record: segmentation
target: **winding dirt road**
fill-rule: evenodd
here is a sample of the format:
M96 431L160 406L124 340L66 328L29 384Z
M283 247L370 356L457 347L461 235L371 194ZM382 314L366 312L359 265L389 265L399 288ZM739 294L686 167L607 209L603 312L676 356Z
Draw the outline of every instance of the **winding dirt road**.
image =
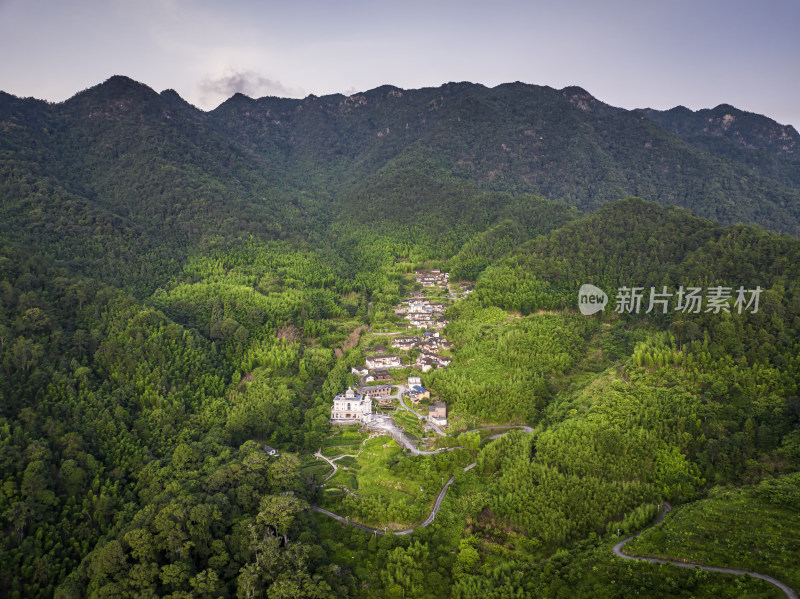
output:
M671 505L665 501L662 511L648 528L626 538L614 545L612 549L613 553L620 559L645 561L650 563L669 564L684 568L695 568L706 571L735 575L745 575L763 580L772 584L781 590L788 599L798 599L798 594L789 586L776 578L763 574L746 570L702 565L689 562L646 557L629 556L623 552L624 546L629 542L651 528L661 523L665 516L671 509ZM444 485L436 498L432 511L421 524L399 531L391 531L396 535L407 535L413 533L415 529L425 527L431 524L440 510L448 489L455 480L452 476ZM370 533L383 535L388 533L388 527L382 530L369 527L355 522L315 505L310 505L312 510L326 515L344 524L353 526ZM527 433L535 432L533 428L527 426L497 427L483 427L465 432L472 432L478 430L490 430L496 428L517 428L522 429ZM326 460L336 469L335 463L319 453L318 457ZM470 470L477 464L473 462L462 469L466 472ZM510 431L488 437L492 439L502 436ZM400 437L406 437L400 432Z
M629 556L622 551L625 544L661 522L666 514L671 510L671 505L665 501L663 510L648 528L643 530L636 534L628 537L616 544L611 551L618 557L627 560L634 560L645 561L650 563L669 564L684 568L695 568L706 571L713 572L736 575L746 575L766 581L776 586L786 595L788 599L798 599L797 593L790 587L784 583L770 576L751 571L728 568L701 565L690 562L660 559L656 558Z

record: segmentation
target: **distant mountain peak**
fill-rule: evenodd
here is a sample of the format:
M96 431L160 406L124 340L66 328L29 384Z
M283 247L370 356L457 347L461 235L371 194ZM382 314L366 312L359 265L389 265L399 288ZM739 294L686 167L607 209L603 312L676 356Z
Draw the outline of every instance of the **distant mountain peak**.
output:
M369 97L401 98L406 91L394 85L385 84L362 93L356 93L355 96L362 95Z
M140 94L148 96L154 96L158 94L150 87L126 76L120 75L114 75L102 83L88 90L97 92L101 91L110 94Z
M139 110L144 106L161 102L161 97L153 89L126 76L114 75L102 83L80 92L65 102L65 106L77 109L87 118L93 118L101 116L108 118L117 118L123 114L132 111Z
M729 113L733 112L738 113L743 113L745 112L727 103L723 103L718 105L711 110L712 113L721 113L719 112Z
M665 111L646 109L637 111L667 129L687 140L717 138L725 138L737 146L751 150L765 150L773 154L789 159L796 160L800 151L800 136L792 126L780 124L765 116L745 111L729 104L723 103L711 109L704 109L693 111L681 106Z
M166 106L161 115L172 119L171 111L176 110L189 117L194 118L198 118L202 111L192 104L185 100L173 89L166 89L159 94L162 101Z
M579 86L571 85L572 86L567 86L561 89L562 94L567 95L581 95L588 96L594 98L588 91L583 88Z
M569 86L560 90L563 97L569 100L574 105L584 111L591 111L597 106L598 102L596 98L583 88L576 86Z

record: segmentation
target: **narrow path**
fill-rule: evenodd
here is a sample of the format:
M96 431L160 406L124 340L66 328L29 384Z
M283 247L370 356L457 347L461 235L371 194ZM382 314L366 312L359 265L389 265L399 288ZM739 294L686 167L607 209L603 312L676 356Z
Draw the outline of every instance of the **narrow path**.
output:
M358 458L364 450L365 442L371 438L370 436L361 443L362 449L356 454L342 454L332 459L328 458L321 453L321 448L313 454L314 457L322 459L327 462L333 467L333 471L324 478L322 482L326 482L335 475L338 469L338 465L335 462L345 457L349 457Z
M439 511L444 498L450 485L454 482L454 477L451 476L447 482L446 482L438 495L431 513L419 526L421 527L425 527L432 523L436 515ZM474 466L475 462L469 466Z
M309 509L324 514L337 520L344 524L347 524L371 533L382 534L386 533L383 531L370 528L355 522L352 522L347 519L316 505L311 505Z
M471 432L483 430L502 429L521 429L527 433L532 433L535 429L529 426L525 425L508 425L504 426L500 425L494 426L489 426L470 429L464 432ZM491 439L498 438L507 433L500 433L500 434L489 437Z
M321 459L327 462L334 470L324 478L323 481L326 482L337 473L338 467L333 460L330 459L323 455L319 449L317 452L312 455L317 458Z
M636 557L625 554L622 550L625 544L637 537L650 528L659 524L667 513L671 510L671 505L665 501L663 510L648 528L643 530L636 534L628 537L616 544L612 550L617 557L628 560L634 560L645 561L650 563L669 564L684 568L695 568L706 571L736 575L746 575L766 581L774 585L784 592L788 599L798 599L797 593L790 587L784 583L770 576L746 570L709 566L705 566L686 561L667 560L663 559L644 557Z

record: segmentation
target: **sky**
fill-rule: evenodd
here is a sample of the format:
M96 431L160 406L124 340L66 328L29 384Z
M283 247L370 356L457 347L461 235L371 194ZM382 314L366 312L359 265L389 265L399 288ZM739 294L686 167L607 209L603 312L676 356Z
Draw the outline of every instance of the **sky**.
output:
M208 111L238 91L255 98L268 95L294 97L365 91L387 83L403 88L430 87L453 81L468 81L489 86L515 81L561 88L577 84L605 103L620 107L667 109L681 104L695 110L726 103L800 128L800 0L576 0L564 2L538 0L485 2L438 0L297 0L290 2L243 0L0 0L0 91L59 102L114 75L126 75L159 91L171 88L197 107Z

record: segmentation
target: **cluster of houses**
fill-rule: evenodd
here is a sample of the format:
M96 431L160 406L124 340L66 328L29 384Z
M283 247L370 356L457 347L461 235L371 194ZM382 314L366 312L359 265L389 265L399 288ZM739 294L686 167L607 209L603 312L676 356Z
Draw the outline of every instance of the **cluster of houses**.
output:
M439 270L432 270L428 271L416 271L415 281L424 287L442 287L447 288L449 281L449 273L444 272L444 273Z
M449 365L451 361L450 358L438 354L421 353L417 356L416 364L424 373L433 368L445 367Z
M431 331L425 331L421 336L393 337L390 343L391 347L403 351L419 350L415 364L403 364L401 357L394 354L381 354L369 356L365 359L365 367L351 367L351 372L363 378L366 383L387 381L391 379L390 370L411 366L415 366L426 372L433 368L447 367L452 360L439 353L451 349L454 345L441 336L439 332ZM376 346L373 350L386 351L385 346Z
M402 368L403 366L402 362L399 356L395 355L376 355L374 356L370 356L366 358L366 367L370 370L381 369Z
M422 292L413 292L409 300L404 300L403 305L394 310L397 315L404 315L409 322L409 329L426 329L423 335L391 338L391 347L403 351L420 350L414 365L424 371L449 365L451 360L439 352L452 349L452 344L442 337L436 329L442 329L449 322L443 318L446 309L444 305L427 299ZM369 423L372 419L373 400L380 406L391 406L393 402L392 384L379 384L359 387L357 391L351 388L335 397L331 413L331 424ZM350 371L362 378L362 384L391 381L390 369L404 368L413 364L404 365L400 356L386 353L386 346L375 346L372 350L377 353L366 358L364 367L354 367ZM438 270L416 272L415 281L424 287L448 287L449 275ZM422 386L420 376L410 376L403 395L415 405L424 399L431 399L431 393ZM429 408L428 421L439 426L447 426L446 403L437 401Z
M351 372L361 377L368 383L378 381L378 382L391 380L390 369L404 367L400 357L396 355L388 355L382 354L380 355L370 356L366 358L364 367L355 367L351 368ZM386 347L380 346L375 348L385 351Z
M404 351L409 351L417 349L428 353L452 349L453 343L449 342L437 332L427 332L420 336L396 337L392 339L391 346Z
M397 337L392 340L391 345L396 348L405 351L416 349L420 350L415 365L426 372L432 368L444 367L450 364L451 359L438 353L443 350L448 350L452 348L453 344L444 338L437 332L426 331L425 335L414 337Z
M384 368L378 368L371 370L365 367L351 367L351 372L362 378L366 383L387 381L391 380L391 375L388 369Z
M413 298L403 301L401 306L395 309L395 315L402 316L409 321L407 327L412 330L421 328L441 330L450 322L443 318L446 307L443 304L423 298Z

